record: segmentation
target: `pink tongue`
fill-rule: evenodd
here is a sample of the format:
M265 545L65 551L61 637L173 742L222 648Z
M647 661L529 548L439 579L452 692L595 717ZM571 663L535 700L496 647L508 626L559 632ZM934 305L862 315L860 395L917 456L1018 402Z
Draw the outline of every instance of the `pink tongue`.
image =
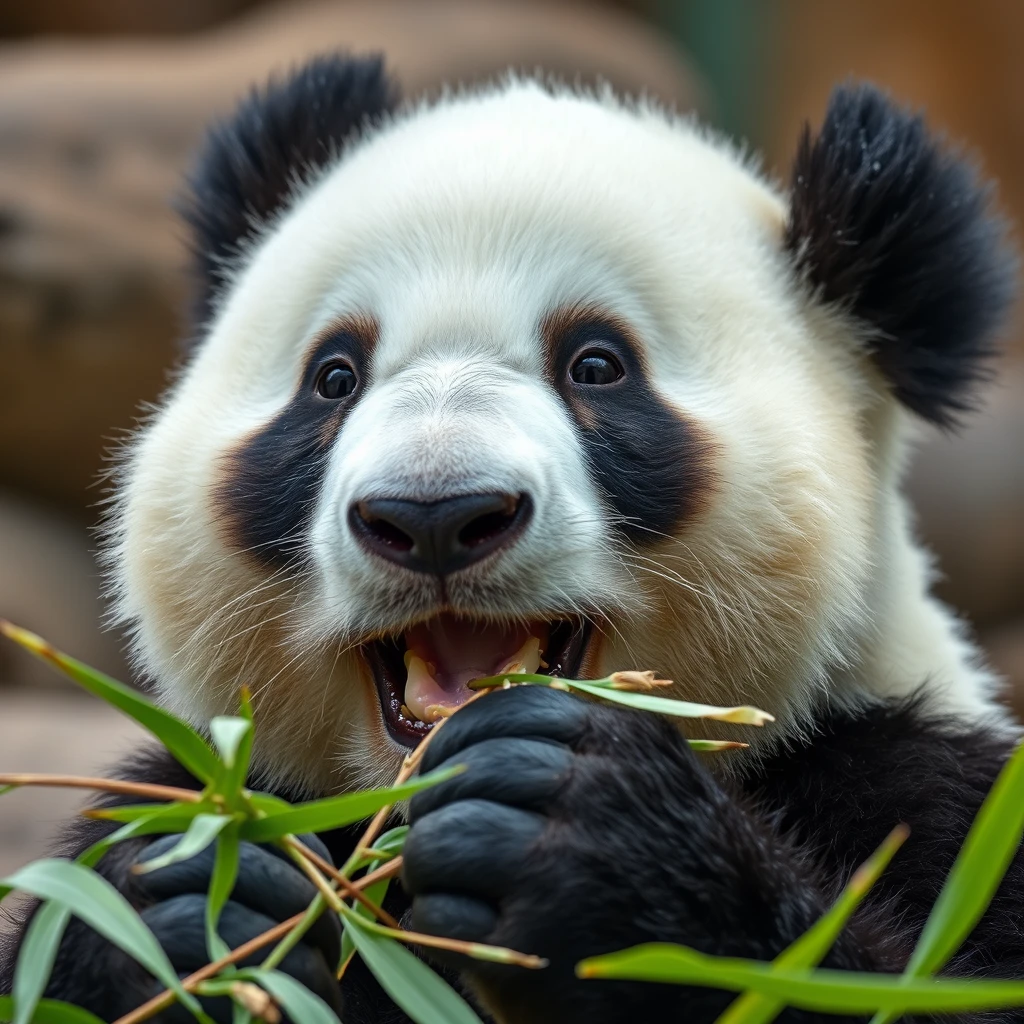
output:
M438 708L457 708L467 701L473 693L467 685L471 680L495 674L505 668L531 637L536 637L542 646L547 643L547 625L499 626L443 614L409 630L405 637L407 647L406 662L408 672L403 701L420 720L433 721L438 717Z
M495 625L445 614L435 617L408 630L405 637L407 649L433 667L433 674L440 688L450 694L465 690L471 680L493 674L503 668L531 636L539 636L543 643L547 639L536 627Z

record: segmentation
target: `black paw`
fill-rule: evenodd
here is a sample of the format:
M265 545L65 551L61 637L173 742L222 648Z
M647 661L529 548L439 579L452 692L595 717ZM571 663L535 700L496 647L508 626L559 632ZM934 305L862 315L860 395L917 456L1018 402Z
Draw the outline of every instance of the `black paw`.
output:
M152 903L141 914L182 977L209 963L205 934L206 897L214 862L214 847L210 847L191 859L136 876L135 887L144 901ZM218 934L233 949L307 908L316 894L314 886L282 852L273 847L242 843L238 879L218 922ZM340 1001L338 985L334 976L340 957L341 930L337 915L325 911L278 968L298 980L338 1011ZM206 999L203 1006L218 1024L230 1024L233 1012L227 999ZM181 837L167 835L147 846L138 859L143 863L168 851ZM193 1016L178 1005L161 1015L160 1021L191 1021ZM329 860L331 855L317 837L306 835L301 840ZM273 946L261 949L242 962L245 967L259 965Z
M676 726L659 717L601 705L548 689L520 687L487 695L448 721L425 753L424 771L446 763L468 765L466 773L412 798L412 828L404 850L403 884L413 900L412 927L425 932L506 946L550 959L548 969L531 971L462 960L460 966L483 999L507 1021L616 1020L604 1001L616 985L576 980L573 967L582 958L647 941L694 939L694 928L679 926L713 891L700 892L707 860L702 850L727 800L689 749Z

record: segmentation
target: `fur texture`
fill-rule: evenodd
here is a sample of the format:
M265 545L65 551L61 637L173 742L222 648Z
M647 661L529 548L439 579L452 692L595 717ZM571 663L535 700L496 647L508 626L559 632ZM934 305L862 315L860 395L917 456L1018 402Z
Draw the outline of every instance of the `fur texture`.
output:
M931 677L930 699L974 717L998 714L989 700L991 680L949 614L928 596L929 567L913 540L899 486L909 422L863 352L862 327L794 284L792 228L825 204L832 181L817 178L816 207L802 188L793 207L719 139L659 111L510 80L499 87L407 110L373 129L273 211L256 241L248 240L241 184L218 190L213 176L195 215L201 223L222 223L243 249L218 313L165 404L127 453L109 545L119 618L134 631L137 662L167 704L198 722L231 709L239 683L250 682L266 724L257 757L268 778L321 791L384 781L401 755L386 737L360 644L367 636L397 633L437 610L436 586L367 555L347 526L347 510L368 495L430 501L469 492L529 492L536 514L517 545L446 582L450 611L523 621L585 613L600 622L586 671L650 665L709 703L755 702L777 711L780 722L758 744L802 734L826 685L838 701L909 693ZM637 360L615 395L567 400L564 366L549 355L570 338L576 310L594 311L635 345ZM359 353L361 385L338 428L290 419L311 388L311 359L343 355L318 348L336 323L355 319L377 324L372 352ZM257 116L252 98L223 138L253 132L311 79L301 75L264 96L270 114ZM365 72L330 63L332 108L363 109ZM295 175L309 160L301 118L296 141L268 133L275 168L296 152ZM988 320L964 325L979 346ZM258 556L288 553L271 568Z
M929 559L914 540L899 483L915 414L942 423L963 407L1006 305L1011 264L973 172L876 91L839 90L819 136L803 140L791 196L765 181L725 142L660 110L515 80L387 116L393 94L376 63L324 60L252 97L211 137L192 201L209 318L193 356L159 410L126 453L107 547L120 621L132 629L135 658L165 704L199 724L234 710L240 684L251 686L258 720L255 785L295 797L390 781L405 751L387 730L365 645L381 637L394 645L431 622L471 621L514 636L580 615L594 624L581 673L654 667L693 700L758 704L777 714L776 725L744 734L752 750L702 764L668 723L534 690L493 694L454 717L431 747L431 760L467 759L475 771L413 802L404 883L414 922L443 933L498 941L552 957L550 970L530 975L452 964L499 1021L712 1020L728 998L712 991L577 983L570 969L578 957L646 940L675 939L708 950L771 959L824 909L852 868L901 819L916 831L873 907L861 915L831 954L835 966L897 967L1014 735L991 693L994 681L955 618L928 594ZM350 530L352 510L375 498L429 503L472 494L529 495L532 516L513 542L441 579L379 557ZM134 889L126 867L143 843L114 854L104 869L145 911L180 965L201 954L202 860ZM1018 864L955 969L1020 975L1021 876ZM288 909L292 867L254 851L224 927L240 938ZM127 966L121 991L111 992L109 948L88 942L77 962L66 947L54 991L89 999L101 1014L118 1014L141 994ZM345 975L346 1024L401 1019L359 971ZM287 968L323 988L332 935L304 942ZM614 356L623 372L603 385L576 381L571 367L594 351ZM357 379L343 400L326 399L316 383L339 362ZM175 773L155 761L134 770L172 782ZM692 735L736 735L734 729L693 722ZM323 837L338 860L352 836Z
M792 172L792 200L785 241L798 266L825 301L835 303L865 323L869 350L900 401L924 418L946 427L971 406L974 388L995 352L993 341L1015 289L1016 265L1007 255L1004 223L988 209L989 196L970 164L947 150L927 131L922 118L896 106L876 88L864 85L839 88L833 93L822 128L815 138L806 126Z
M382 59L373 57L355 59L334 55L315 59L285 79L273 80L244 100L229 119L211 129L190 178L190 191L181 204L182 215L191 228L200 287L193 312L198 331L209 321L219 293L230 280L233 269L243 251L288 205L297 191L327 165L334 162L353 137L379 121L397 105L397 89L384 73Z
M395 891L387 909L400 916L411 906L410 925L452 937L502 943L551 957L551 967L537 973L454 959L448 962L501 1022L615 1024L632 1019L713 1021L733 996L716 990L575 980L571 967L582 957L654 939L683 942L708 952L769 960L819 916L857 865L900 820L911 825L911 837L828 957L827 967L897 971L903 964L982 799L1008 753L1008 744L927 712L919 699L821 716L821 735L723 785L688 748L676 728L651 716L595 705L561 693L527 688L495 694L455 717L429 749L425 768L455 762L470 766L462 776L413 798L402 891ZM104 871L143 911L180 970L196 966L204 954L201 892L210 871L209 857L133 879L128 863L155 855L166 839L124 843ZM73 921L49 994L78 1001L109 1021L152 993L153 984L123 956ZM1019 977L1024 968L1024 947L1017 927L1024 888L1024 858L1017 856L990 908L949 969L956 974ZM251 876L238 884L226 914L238 943L293 913L305 880L289 862L252 848L244 854ZM362 968L352 965L341 989L343 1019L350 1024L406 1022ZM163 755L135 761L127 777L195 785ZM338 939L327 932L301 943L292 972L314 982L321 949L333 949ZM63 851L73 856L109 828L92 821L78 827ZM336 863L347 856L358 830L345 830L322 837ZM779 1018L788 1023L834 1019L789 1009ZM209 1005L217 1020L230 1021L228 1006Z

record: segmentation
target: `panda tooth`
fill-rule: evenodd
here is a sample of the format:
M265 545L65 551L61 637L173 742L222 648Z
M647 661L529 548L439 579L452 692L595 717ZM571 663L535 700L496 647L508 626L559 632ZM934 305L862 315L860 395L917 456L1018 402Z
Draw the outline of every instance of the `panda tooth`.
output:
M547 667L541 656L541 641L536 637L530 637L497 674L498 675L522 673L527 674L535 673L542 666Z
M403 703L400 710L403 715L411 720L415 721L419 720L407 705Z
M457 708L441 704L434 704L426 707L424 721L432 724L443 718L450 717Z

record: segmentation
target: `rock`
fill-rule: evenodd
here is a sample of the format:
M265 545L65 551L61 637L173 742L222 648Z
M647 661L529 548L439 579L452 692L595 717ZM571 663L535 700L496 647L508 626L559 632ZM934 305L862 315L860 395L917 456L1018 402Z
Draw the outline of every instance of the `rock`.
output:
M1024 721L1024 616L1015 621L993 629L983 634L982 639L991 665L1006 683L1005 693L1020 718Z
M155 398L174 359L186 292L184 235L169 206L205 125L270 72L283 72L310 54L337 49L385 52L407 95L436 90L441 84L478 81L511 66L545 69L570 79L603 76L625 92L649 91L685 108L694 104L696 86L670 44L639 20L623 12L514 0L401 0L288 4L261 8L226 26L193 36L95 42L45 40L0 47L0 359L0 485L51 499L85 517L104 446L132 423L140 401Z
M983 628L1000 624L1015 617L1024 617L1024 391L1024 359L1006 361L989 390L984 408L966 419L962 432L951 434L928 433L910 468L909 488L919 515L919 532L938 557L939 578L937 593Z
M90 553L90 539L85 529L32 504L0 495L0 617L38 633L50 642L87 663L121 679L129 677L115 635L100 631L100 584L97 566ZM0 636L0 691L14 683L38 687L73 686L62 676L5 638ZM6 749L0 739L0 753Z
M0 689L0 772L38 772L100 775L120 756L137 747L147 735L133 721L98 700L83 696ZM45 855L58 827L88 801L90 792L76 789L26 788L0 797L0 878L29 861ZM0 910L0 932L4 924L4 914Z

